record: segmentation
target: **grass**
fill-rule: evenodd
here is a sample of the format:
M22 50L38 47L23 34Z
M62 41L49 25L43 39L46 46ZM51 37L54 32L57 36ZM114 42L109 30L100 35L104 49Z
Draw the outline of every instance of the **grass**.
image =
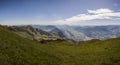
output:
M102 41L98 40L94 40L83 42L82 42L79 44L69 44L71 43L63 40L53 41L44 42L46 43L44 44L43 44L24 38L23 38L12 32L5 28L6 27L0 26L0 65L120 65L120 50L119 52L120 46L120 38L113 39Z

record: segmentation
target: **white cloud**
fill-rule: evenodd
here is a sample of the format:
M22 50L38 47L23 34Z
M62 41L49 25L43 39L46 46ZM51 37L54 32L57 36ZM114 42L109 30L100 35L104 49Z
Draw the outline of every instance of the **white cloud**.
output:
M81 14L74 16L73 17L62 20L60 20L54 21L54 24L70 24L70 25L74 24L78 24L79 22L88 21L95 20L100 19L98 20L107 19L109 20L116 19L120 18L120 12L114 12L114 11L107 8L104 8L104 9L90 10L89 9L87 14Z
M88 13L98 14L109 13L114 12L112 10L105 8L100 8L102 9L94 10L88 10Z

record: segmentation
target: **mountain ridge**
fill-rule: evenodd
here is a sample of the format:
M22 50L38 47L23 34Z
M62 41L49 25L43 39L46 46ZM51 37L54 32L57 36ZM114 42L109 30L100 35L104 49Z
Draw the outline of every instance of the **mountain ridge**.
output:
M106 40L107 39L120 37L120 33L119 35L120 31L120 26L116 25L101 26L76 26L62 25L52 25L54 26L50 25L50 29L49 30L49 26L45 25L45 27L43 24L41 28L41 25L37 25L36 27L36 25L32 25L33 27L44 30L45 32L47 28L49 31L47 31L47 32L51 31L52 33L52 30L56 28L58 30L59 30L61 35L64 35L64 38L67 39L71 39L75 41L79 41L77 42L82 41L84 41L94 39ZM42 28L43 27L45 28Z
M26 38L28 38L32 40L38 40L36 41L47 40L56 40L57 38L54 34L50 33L47 32L40 29L34 28L33 27L29 25L30 26L8 26L8 29L23 37Z

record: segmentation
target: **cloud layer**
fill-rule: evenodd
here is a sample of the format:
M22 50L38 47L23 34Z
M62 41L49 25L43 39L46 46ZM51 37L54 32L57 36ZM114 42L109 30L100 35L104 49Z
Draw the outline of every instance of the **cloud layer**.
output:
M54 24L66 24L70 25L77 24L81 22L89 21L94 20L106 20L104 19L110 20L114 20L112 19L117 20L120 18L120 12L116 12L107 8L100 8L102 9L92 10L88 10L88 13L86 14L81 14L74 16L70 18L68 18L64 20L60 20L54 21Z
M13 21L9 22L11 21L6 21L2 22L2 24L15 25L26 24L24 25L29 24L33 24L48 25L120 25L120 12L117 12L107 8L100 8L102 9L92 10L87 10L87 13L85 14L80 14L75 16L69 17L71 18L62 19L54 21L42 21L38 20L32 21L31 20L25 21L21 20L23 21L15 21L17 20Z

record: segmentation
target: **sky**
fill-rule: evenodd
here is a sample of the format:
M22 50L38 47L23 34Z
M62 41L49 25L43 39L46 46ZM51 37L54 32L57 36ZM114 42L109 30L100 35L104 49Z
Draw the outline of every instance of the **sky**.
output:
M14 25L29 24L46 25L120 25L120 0L0 0L0 24L7 25Z

